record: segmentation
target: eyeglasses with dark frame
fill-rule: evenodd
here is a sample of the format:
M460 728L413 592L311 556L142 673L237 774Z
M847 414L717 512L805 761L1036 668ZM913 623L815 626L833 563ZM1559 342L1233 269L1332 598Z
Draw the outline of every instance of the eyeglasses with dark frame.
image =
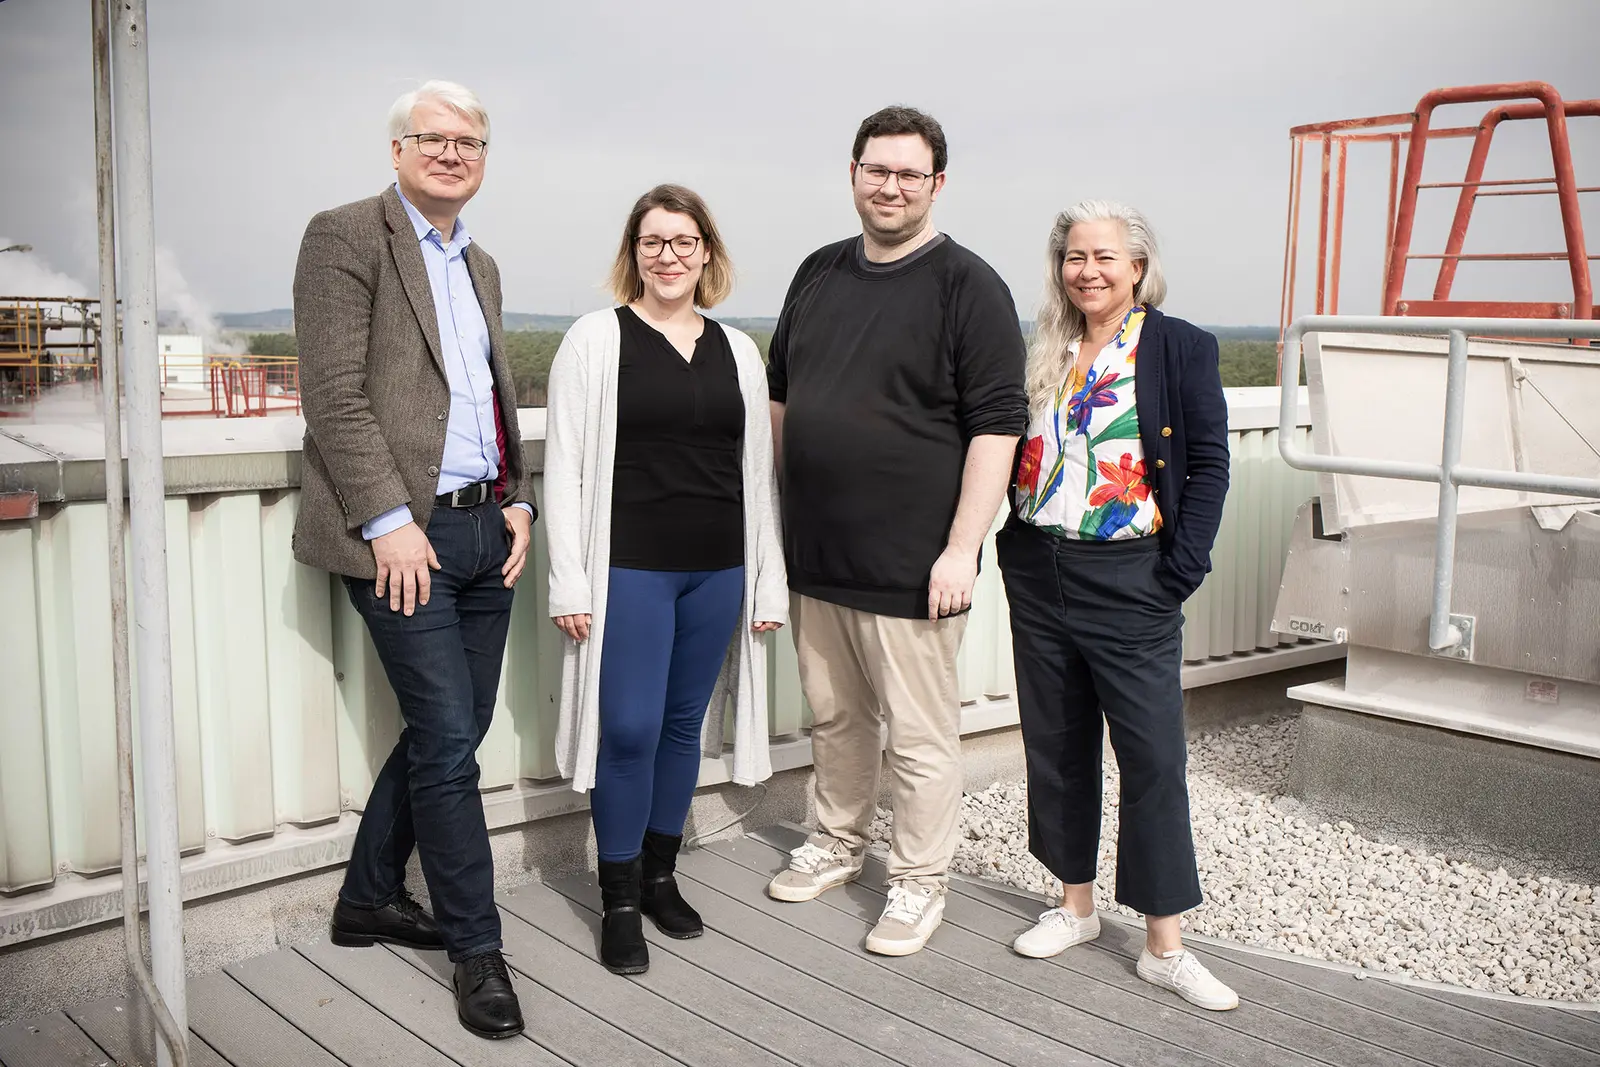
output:
M701 236L689 235L680 235L667 240L655 235L645 235L635 238L635 246L639 254L647 258L658 258L666 247L670 246L675 256L682 259L692 256L697 250L702 240Z
M883 165L866 163L857 163L857 170L866 184L873 187L882 187L891 177L895 178L899 189L904 192L916 192L921 190L924 185L933 175L913 170L893 170Z
M405 134L400 140L415 139L418 150L425 156L435 158L442 156L447 145L454 144L459 158L467 162L477 161L483 157L488 143L482 139L471 137L450 137L435 133Z

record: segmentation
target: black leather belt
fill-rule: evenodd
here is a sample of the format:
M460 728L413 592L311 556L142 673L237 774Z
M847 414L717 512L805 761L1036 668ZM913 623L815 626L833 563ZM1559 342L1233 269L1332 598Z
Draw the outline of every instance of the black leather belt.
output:
M477 506L492 498L493 490L493 482L483 481L465 486L448 493L439 494L435 499L435 507L465 508Z

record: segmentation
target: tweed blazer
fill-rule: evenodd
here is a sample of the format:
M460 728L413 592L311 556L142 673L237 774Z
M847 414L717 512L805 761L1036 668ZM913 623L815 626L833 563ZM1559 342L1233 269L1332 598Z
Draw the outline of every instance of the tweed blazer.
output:
M446 439L450 394L434 300L416 232L393 186L379 195L319 213L310 221L301 244L294 282L294 318L299 350L301 403L306 423L301 474L301 500L293 537L294 558L310 566L359 578L376 578L375 556L360 532L364 523L405 503L419 526L426 529L433 507ZM500 277L494 260L475 241L464 250L467 267L488 327L491 368L504 438L502 506L518 500L534 504L530 475L522 454L514 383L505 357Z

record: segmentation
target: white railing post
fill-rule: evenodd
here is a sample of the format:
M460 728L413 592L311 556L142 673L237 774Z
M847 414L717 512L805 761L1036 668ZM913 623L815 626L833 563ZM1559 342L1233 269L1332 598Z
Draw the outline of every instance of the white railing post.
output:
M182 905L165 524L165 497L158 347L146 0L116 0L112 48L114 85L114 125L122 287L124 293L125 387L127 404L133 595L138 687L139 751L145 831L151 958L155 984L181 1035L186 1029L186 971L182 935ZM158 1051L162 1067L176 1062L164 1043Z
M1461 330L1450 330L1448 355L1435 548L1434 584L1429 629L1429 646L1436 652L1448 651L1463 643L1463 633L1450 620L1459 490L1453 478L1460 459L1468 365L1467 335Z

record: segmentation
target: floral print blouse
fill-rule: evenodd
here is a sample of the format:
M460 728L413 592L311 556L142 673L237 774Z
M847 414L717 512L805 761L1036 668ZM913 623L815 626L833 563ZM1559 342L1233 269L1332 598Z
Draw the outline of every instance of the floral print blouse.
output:
M1136 305L1125 318L1122 327L1082 377L1072 368L1049 408L1033 417L1024 445L1012 497L1017 517L1058 535L1070 539L1107 540L1148 536L1161 529L1161 518L1149 482L1139 431L1135 391L1136 352L1146 310ZM1074 341L1069 350L1075 360L1081 347Z

